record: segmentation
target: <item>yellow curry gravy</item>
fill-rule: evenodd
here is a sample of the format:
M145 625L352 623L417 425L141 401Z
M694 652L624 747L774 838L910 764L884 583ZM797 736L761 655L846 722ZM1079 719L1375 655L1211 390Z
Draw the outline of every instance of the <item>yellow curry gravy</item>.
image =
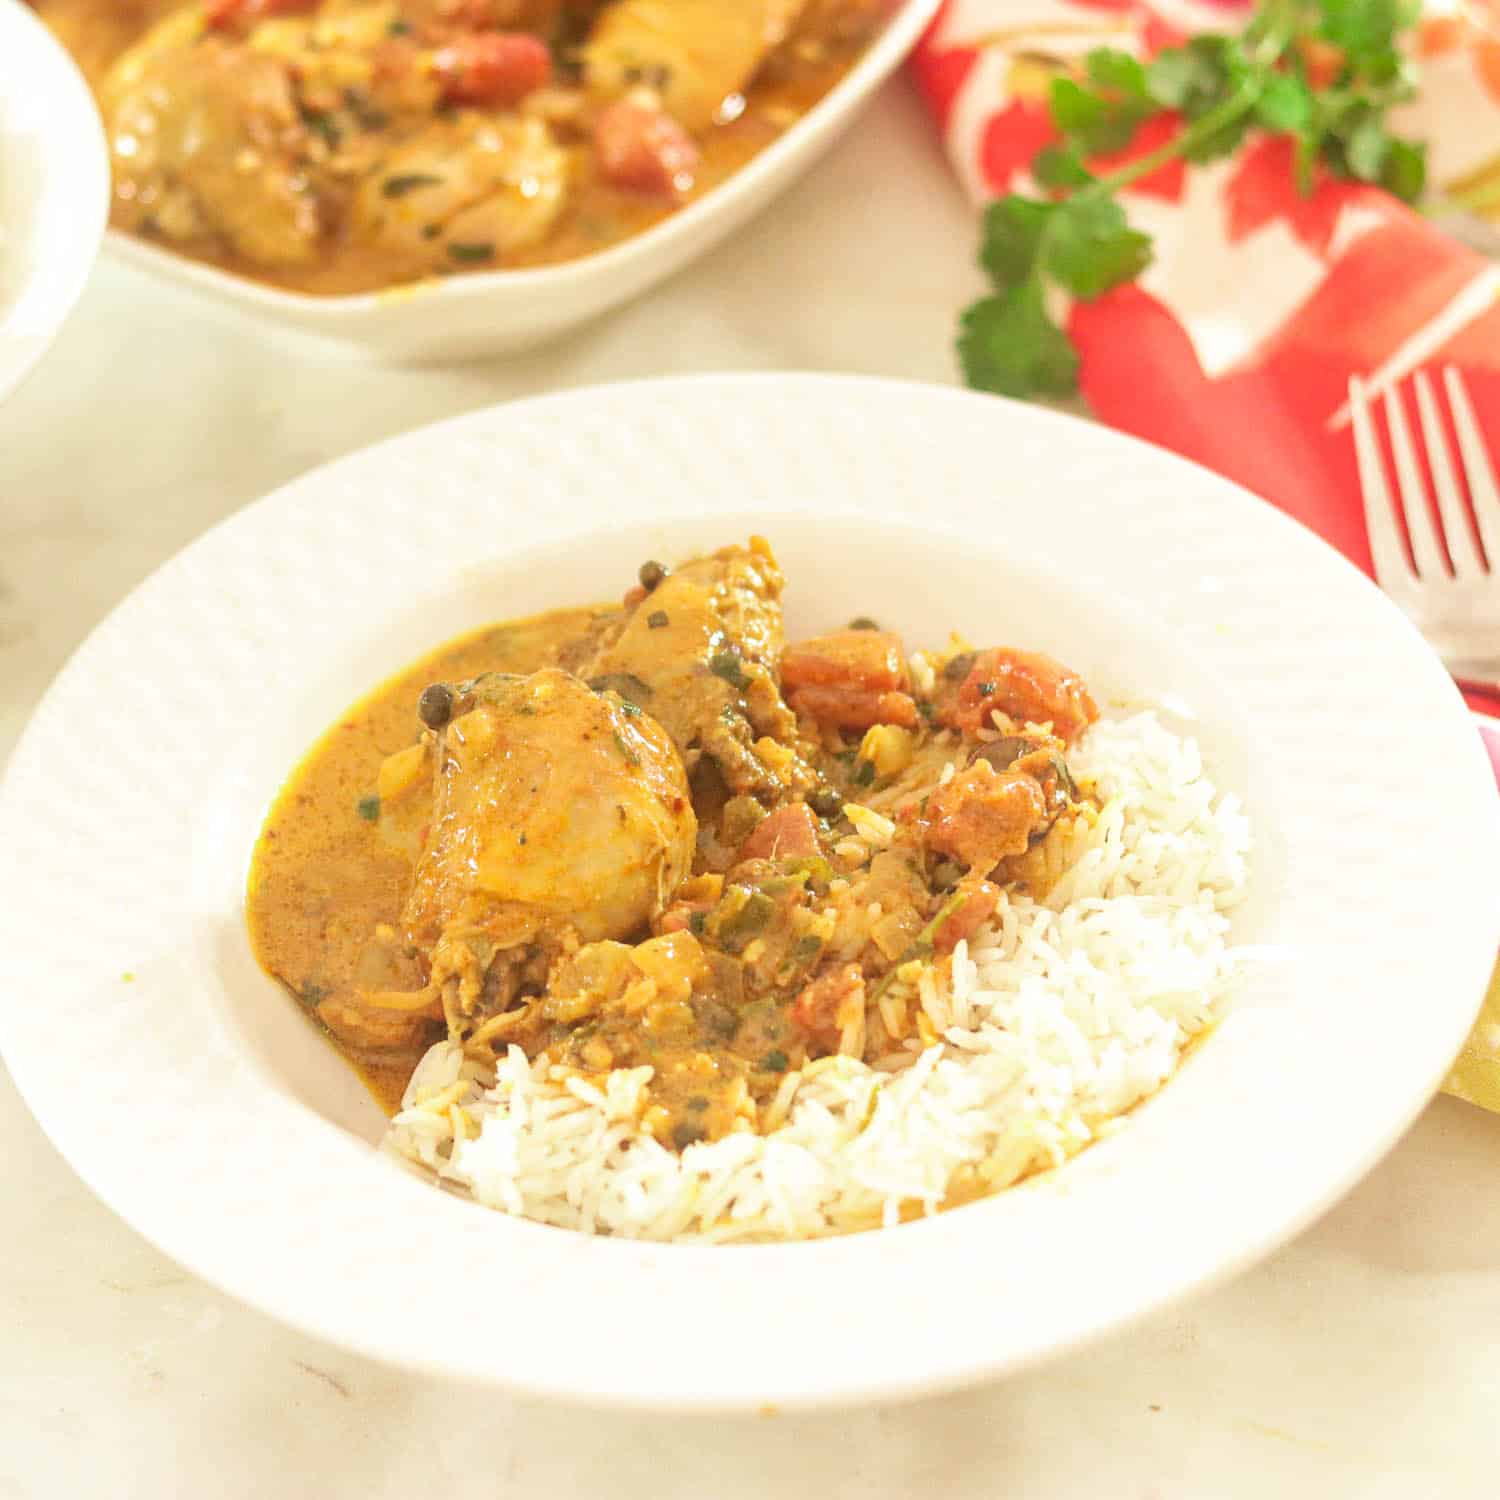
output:
M598 610L563 609L524 620L484 628L445 645L396 675L340 718L293 773L274 802L253 856L247 891L247 923L257 961L298 999L311 1019L359 1075L387 1115L395 1112L408 1079L425 1046L441 1036L440 1022L417 1044L401 1050L365 1051L346 1044L317 1021L316 1007L325 1000L353 994L360 958L376 925L397 922L432 801L417 794L382 807L375 791L382 761L416 741L421 727L414 710L422 690L431 682L464 680L489 671L525 674L556 663L561 645L580 636Z

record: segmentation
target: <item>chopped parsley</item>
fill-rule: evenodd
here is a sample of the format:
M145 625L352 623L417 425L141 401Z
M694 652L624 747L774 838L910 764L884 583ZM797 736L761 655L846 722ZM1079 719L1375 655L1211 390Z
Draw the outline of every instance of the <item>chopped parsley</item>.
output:
M789 1059L786 1053L779 1048L766 1054L761 1063L761 1067L764 1071L780 1073L786 1071L789 1065Z
M300 114L308 128L320 136L329 147L338 147L342 138L342 131L332 114L324 111L303 109Z
M647 618L647 624L650 629L658 629L667 627L670 623L668 614L663 610L657 610L650 613Z
M633 710L637 712L653 695L652 688L635 675L628 673L612 673L588 680L588 685L595 693L613 692L621 701L627 712Z
M796 964L801 965L808 963L817 957L823 948L823 942L818 936L807 935L798 939L792 950L791 957Z
M381 802L379 796L363 796L357 803L356 810L359 817L365 821L374 822L378 820L381 814Z
M492 261L496 252L493 242L451 242L446 249L450 259L461 264L472 264Z
M744 672L742 659L738 652L731 650L722 650L714 654L710 659L708 665L710 672L741 690L749 686L749 679Z
M382 196L388 199L396 199L427 186L440 185L444 180L440 175L422 172L413 172L394 175L385 179L381 188Z

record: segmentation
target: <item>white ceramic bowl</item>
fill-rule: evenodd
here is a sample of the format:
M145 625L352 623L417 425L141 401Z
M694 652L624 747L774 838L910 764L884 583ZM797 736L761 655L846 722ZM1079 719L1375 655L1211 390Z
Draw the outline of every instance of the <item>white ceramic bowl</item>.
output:
M188 286L264 320L336 341L350 353L402 362L450 361L516 350L543 341L640 294L725 238L803 174L854 120L862 106L909 52L938 8L941 0L900 0L885 27L849 73L813 110L728 181L647 231L599 253L553 267L473 273L365 294L321 298L276 289L192 260L120 231L110 231L113 253L169 281Z
M36 713L0 790L0 1045L17 1084L66 1159L135 1228L197 1274L313 1334L409 1366L556 1396L677 1408L833 1403L917 1393L1009 1370L1161 1305L1264 1254L1329 1204L1389 1146L1437 1086L1473 1019L1500 939L1494 872L1500 813L1489 765L1453 685L1396 608L1323 543L1223 479L1100 427L989 397L896 383L783 376L658 382L571 393L476 414L400 438L311 474L217 528L146 582L81 648ZM384 1123L356 1080L251 957L242 922L247 855L280 780L341 710L401 663L479 623L617 592L643 555L674 557L754 529L772 537L790 576L789 629L810 632L872 610L913 642L945 640L948 629L1057 652L1102 695L1187 702L1212 775L1244 798L1255 830L1252 897L1236 916L1236 938L1264 947L1229 1018L1124 1130L1049 1177L930 1220L826 1242L715 1249L597 1239L510 1219L439 1191L372 1150Z
M30 9L18 0L0 0L0 400L21 381L50 343L80 295L98 251L108 214L109 178L107 151L95 106L79 70Z

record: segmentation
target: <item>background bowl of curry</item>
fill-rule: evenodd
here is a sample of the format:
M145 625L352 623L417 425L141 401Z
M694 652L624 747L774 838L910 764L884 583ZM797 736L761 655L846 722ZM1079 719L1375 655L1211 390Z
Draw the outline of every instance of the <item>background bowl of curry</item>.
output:
M553 264L461 272L353 294L317 294L275 286L178 253L157 242L115 229L106 238L113 253L129 263L265 321L336 342L352 355L417 363L473 358L521 349L553 337L644 292L726 238L795 181L847 130L878 87L895 71L937 12L941 0L894 0L888 18L864 50L811 108L767 145L709 189L646 228L595 251Z

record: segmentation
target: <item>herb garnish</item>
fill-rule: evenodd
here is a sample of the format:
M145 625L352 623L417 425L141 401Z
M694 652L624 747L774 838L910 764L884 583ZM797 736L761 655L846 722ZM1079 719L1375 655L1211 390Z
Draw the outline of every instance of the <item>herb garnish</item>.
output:
M1321 174L1378 185L1407 203L1418 199L1425 183L1425 146L1389 133L1386 114L1413 95L1413 81L1397 42L1418 16L1412 0L1264 0L1240 35L1200 34L1143 62L1121 51L1101 47L1086 54L1081 73L1052 79L1049 111L1061 138L1034 157L1030 173L1044 196L1011 193L987 208L980 260L996 290L963 313L958 349L966 380L976 388L1022 397L1067 395L1077 386L1078 355L1047 304L1052 288L1087 301L1139 276L1152 261L1151 237L1129 227L1116 194L1176 159L1199 164L1232 155L1252 127L1292 136L1295 142L1294 171L1300 192L1311 193ZM1167 111L1176 111L1183 127L1161 146L1101 176L1089 161L1127 148L1142 123Z
M451 242L447 248L448 256L457 263L468 264L485 262L494 259L495 247L492 242Z
M421 188L440 184L444 181L440 175L422 172L414 172L394 175L384 180L381 189L382 196L389 199L397 199Z

